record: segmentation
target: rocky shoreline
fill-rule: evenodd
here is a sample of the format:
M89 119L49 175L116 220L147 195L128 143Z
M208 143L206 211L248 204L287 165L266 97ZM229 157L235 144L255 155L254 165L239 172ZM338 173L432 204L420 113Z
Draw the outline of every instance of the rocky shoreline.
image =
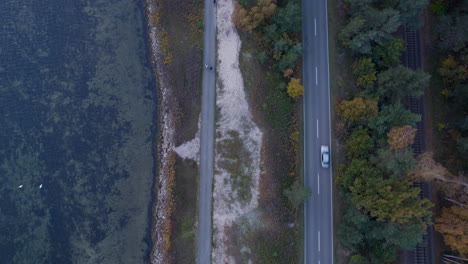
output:
M171 244L170 239L172 228L171 221L173 197L172 188L174 184L174 175L173 166L175 162L173 148L174 140L173 115L169 108L171 95L164 73L165 69L163 62L165 58L160 49L161 44L160 39L160 27L158 21L159 12L156 0L146 0L145 5L148 27L148 31L151 49L151 60L154 73L156 77L158 100L158 128L157 165L158 169L157 178L157 183L155 193L155 203L152 214L153 218L152 233L153 248L151 252L150 261L153 264L168 263L170 258L170 250Z

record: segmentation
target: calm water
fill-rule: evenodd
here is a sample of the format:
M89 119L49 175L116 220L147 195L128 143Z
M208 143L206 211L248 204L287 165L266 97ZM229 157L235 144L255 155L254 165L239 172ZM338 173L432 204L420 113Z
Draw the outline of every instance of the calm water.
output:
M142 1L134 0L0 0L0 263L147 263L150 249L150 214L155 165L156 98L149 57Z

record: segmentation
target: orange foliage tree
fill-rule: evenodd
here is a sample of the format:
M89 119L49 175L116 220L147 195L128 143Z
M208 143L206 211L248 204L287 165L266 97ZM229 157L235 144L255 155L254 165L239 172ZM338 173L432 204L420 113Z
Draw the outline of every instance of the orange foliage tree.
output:
M445 244L449 246L454 250L459 252L461 256L468 257L468 207L459 205L455 205L448 208L444 208L440 217L436 219L435 229L443 235L444 240Z
M285 78L289 78L293 73L294 72L293 69L290 68L286 69L283 73L283 77Z
M276 9L276 0L257 0L257 4L249 9L244 7L238 3L235 4L235 9L232 18L233 23L242 31L246 32L250 32L265 21L267 19L273 15Z
M388 139L387 141L391 149L396 150L400 150L405 148L409 146L414 143L414 141L416 134L417 129L415 129L408 125L404 126L398 126L391 128L391 129L387 135Z
M468 185L463 175L457 177L451 174L445 167L434 160L432 153L428 152L420 156L418 163L418 168L411 175L414 179L434 182L445 200L451 202L452 206L448 208L444 208L441 215L436 220L435 229L443 235L445 243L454 250L459 252L464 257L468 257L468 194L467 196Z

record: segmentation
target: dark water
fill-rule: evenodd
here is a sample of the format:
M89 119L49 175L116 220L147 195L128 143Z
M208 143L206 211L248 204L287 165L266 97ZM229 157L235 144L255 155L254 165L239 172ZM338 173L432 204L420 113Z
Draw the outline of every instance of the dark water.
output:
M147 263L150 249L150 207L155 166L154 146L156 123L156 101L153 76L151 72L142 0L0 0L0 263Z

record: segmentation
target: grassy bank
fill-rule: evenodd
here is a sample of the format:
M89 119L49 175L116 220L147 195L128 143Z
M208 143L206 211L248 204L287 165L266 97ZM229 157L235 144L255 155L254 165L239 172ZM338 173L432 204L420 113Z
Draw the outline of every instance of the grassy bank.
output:
M161 52L164 54L165 76L172 94L170 109L174 118L172 125L174 129L174 145L177 146L194 138L197 131L200 108L202 58L203 0L155 0L160 8L159 16L152 19L157 19L160 27ZM174 183L172 187L174 206L171 218L170 256L172 263L194 263L196 258L196 223L198 208L197 198L198 192L198 167L195 161L183 160L177 156L173 167ZM172 15L176 9L179 15Z
M195 224L197 220L197 210L198 206L197 202L198 184L198 165L193 161L188 161L177 158L175 166L176 173L175 194L176 208L173 219L174 226L173 239L173 246L172 251L174 258L174 263L194 263L196 258L196 235L197 230Z
M262 153L263 173L261 178L259 204L261 222L265 223L262 228L253 231L247 239L249 246L252 250L252 259L256 263L298 263L302 242L302 210L294 209L283 194L284 189L288 188L294 180L299 179L302 155L299 149L299 120L298 112L302 111L300 101L295 102L287 95L285 90L280 89L280 85L283 80L268 66L263 65L257 60L258 43L252 35L240 34L243 42L240 58L240 64L249 103L254 120L264 133L264 140Z

